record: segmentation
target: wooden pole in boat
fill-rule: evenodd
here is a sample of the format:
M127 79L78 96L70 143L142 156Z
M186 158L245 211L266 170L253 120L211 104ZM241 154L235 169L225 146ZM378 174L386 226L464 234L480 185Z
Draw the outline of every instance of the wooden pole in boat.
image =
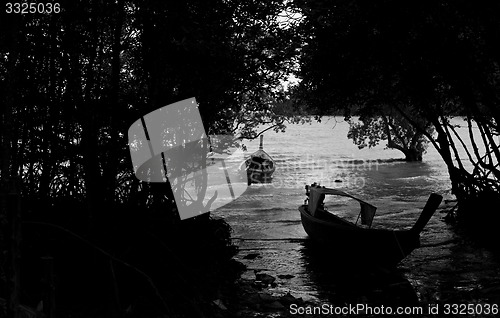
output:
M260 135L260 142L259 149L262 150L263 150L263 135Z
M418 233L420 233L426 225L440 204L442 200L442 196L438 194L434 193L432 193L429 198L419 218L415 224L412 228L411 231Z

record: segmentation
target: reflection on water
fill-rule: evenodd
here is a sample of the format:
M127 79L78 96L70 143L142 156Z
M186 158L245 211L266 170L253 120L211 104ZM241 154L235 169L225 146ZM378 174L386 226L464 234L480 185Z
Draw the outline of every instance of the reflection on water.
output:
M311 274L310 278L314 283L317 289L321 299L328 300L329 303L337 305L350 304L359 304L363 303L375 306L380 305L391 306L414 305L418 303L418 297L412 286L400 270L394 269L379 268L369 263L344 263L341 255L333 255L324 249L318 250L310 241L306 241L302 250L304 264L307 271Z
M403 295L401 301L414 301L416 296L421 303L432 303L448 301L500 302L500 268L495 256L483 249L465 242L442 220L442 209L447 206L443 203L421 234L422 247L403 260L396 272L371 274L384 278L377 280L326 268L312 258L305 245L307 235L301 225L298 207L305 200L304 185L319 181L323 185L340 189L373 204L378 208L373 225L392 228L407 228L412 226L418 217L430 193L436 192L451 200L449 181L446 168L436 151L431 147L424 156L424 162L410 163L393 160L404 157L400 152L379 147L360 150L346 138L348 125L337 118L335 128L333 119L319 124L290 126L285 134L266 133L266 151L275 159L277 167L272 184L250 186L242 196L212 214L227 219L234 231L233 236L240 249L237 258L248 266L247 277L254 277L253 270L264 270L274 276L288 274L287 278L278 278L274 292L283 294L289 292L296 297L321 301L354 303L359 301L384 303L391 300L398 289ZM258 148L258 143L247 142L246 145L250 154ZM348 202L341 201L330 203L342 207L349 213ZM247 259L243 258L250 253L258 253L258 257ZM350 277L353 283L342 281L346 277ZM408 281L414 292L413 296L409 288ZM342 258L336 261L342 265Z

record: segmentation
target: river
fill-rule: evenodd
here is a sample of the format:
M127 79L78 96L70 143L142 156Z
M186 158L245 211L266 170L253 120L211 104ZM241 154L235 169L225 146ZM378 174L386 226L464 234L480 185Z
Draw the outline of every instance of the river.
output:
M356 303L362 301L384 302L389 296L379 294L390 293L383 289L377 294L377 288L365 293L350 293L340 284L324 283L323 274L312 269L305 250L306 234L302 227L298 208L305 200L304 185L318 182L325 186L344 190L378 207L373 226L396 228L409 228L415 221L431 192L442 194L445 200L453 199L446 167L435 149L430 144L422 162L408 163L395 160L403 158L402 152L387 149L382 145L369 149L359 149L347 138L348 124L340 117L328 117L320 123L288 125L286 133L265 132L264 149L276 162L277 167L272 184L263 185L251 185L242 196L215 211L213 215L224 218L232 226L234 243L239 246L239 254L235 257L249 267L242 277L253 278L255 269L280 278L270 292L277 294L289 293L305 300L319 302L330 302L341 299L345 303ZM398 271L411 286L412 292L420 304L448 303L483 303L500 302L500 266L495 254L468 241L442 220L445 210L451 206L444 202L421 234L422 247L416 250L398 265ZM336 205L344 206L345 212L344 217L355 220L359 206L341 199ZM245 142L249 153L258 149L258 141ZM357 284L350 289L362 289Z

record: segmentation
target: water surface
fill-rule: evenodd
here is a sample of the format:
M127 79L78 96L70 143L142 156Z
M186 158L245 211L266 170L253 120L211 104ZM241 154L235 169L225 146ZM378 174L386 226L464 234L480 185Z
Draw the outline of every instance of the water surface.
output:
M274 276L288 274L287 278L278 278L274 293L289 293L307 300L332 301L339 298L343 290L335 284L322 286L321 273L313 269L303 247L308 237L301 225L298 207L305 199L304 185L316 182L345 191L373 204L378 208L373 227L408 228L415 222L430 193L435 192L443 195L444 199L452 199L447 171L437 151L430 146L422 162L408 163L395 160L404 158L401 152L388 149L381 145L371 149L359 149L347 138L348 124L339 117L332 117L319 123L290 125L285 133L266 132L264 140L264 150L276 161L277 169L272 183L267 185L252 185L235 201L217 210L212 214L225 218L232 227L235 243L241 248L237 258L249 267L244 277L253 278L253 270L262 270ZM500 268L495 257L491 252L467 242L448 225L441 220L444 214L438 211L421 234L422 248L416 250L398 266L406 281L410 283L419 303L433 303L450 301L471 302L500 302ZM345 199L330 200L329 205L341 210L344 217L355 221L359 209L358 205ZM341 298L346 302L371 301L363 295L353 295L350 299ZM258 141L245 142L250 153L258 149ZM259 253L254 259L244 259L250 253ZM387 297L379 296L379 300L384 301ZM440 210L448 206L443 203Z

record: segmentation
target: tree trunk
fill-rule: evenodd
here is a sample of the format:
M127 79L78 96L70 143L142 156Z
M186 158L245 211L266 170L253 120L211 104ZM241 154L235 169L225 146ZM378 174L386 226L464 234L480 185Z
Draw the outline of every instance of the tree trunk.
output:
M21 51L16 38L17 33L15 33L15 45L12 49L13 54L9 56L5 81L6 85L5 90L4 103L0 103L0 149L1 159L0 171L1 175L0 184L0 253L6 256L5 262L2 258L0 266L5 265L7 296L6 313L9 318L17 318L20 314L19 309L21 289L20 284L20 276L21 268L20 264L21 242L21 214L19 194L20 186L16 166L13 162L12 144L18 142L14 138L12 120L12 116L15 103L14 96L17 72L15 65L18 61L19 52Z
M422 161L422 151L420 151L416 149L411 148L403 151L403 152L405 155L405 161L410 162L417 162Z
M394 142L391 142L387 144L388 149L389 148L394 149L401 151L405 156L405 161L409 162L422 161L422 158L423 152L418 150L414 148L405 148L399 145Z
M2 214L6 214L7 218L7 222L4 226L5 244L7 249L6 258L6 264L7 288L8 292L7 299L7 317L17 318L20 314L19 310L21 289L20 284L20 279L21 265L20 261L21 247L21 214L20 201L19 197L17 179L12 179L8 180L3 180L7 185L6 191L2 194L3 198L1 203L2 205Z
M104 185L103 189L105 192L105 201L110 206L114 205L115 194L115 190L117 186L116 180L119 166L121 145L121 139L119 135L119 130L117 117L120 115L116 113L121 111L121 106L120 85L121 57L122 47L121 43L123 22L124 18L124 7L122 1L118 1L116 5L113 32L113 38L111 56L111 65L110 88L109 101L106 107L110 137L108 139L107 150L103 152L107 155L103 163L104 167L102 176Z

